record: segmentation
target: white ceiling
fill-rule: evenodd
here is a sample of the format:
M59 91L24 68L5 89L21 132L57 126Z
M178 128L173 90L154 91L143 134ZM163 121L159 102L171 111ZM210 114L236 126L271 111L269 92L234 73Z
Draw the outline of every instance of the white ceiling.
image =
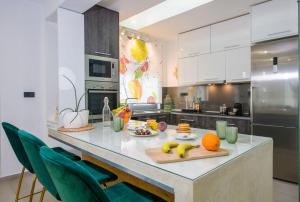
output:
M120 15L120 21L121 21L130 17L151 7L155 5L164 1L165 0L103 0L97 4L99 5L108 8L112 10L118 11Z
M234 17L250 12L250 6L259 3L266 1L267 0L216 0L212 2L196 8L189 11L165 20L161 21L157 23L144 28L139 31L141 31L152 36L165 40L171 40L175 39L178 33L186 31L200 27L218 22ZM104 0L98 4L105 7L110 9L119 11L120 15L120 20L122 20L132 16L138 13L163 1L163 0L119 0Z

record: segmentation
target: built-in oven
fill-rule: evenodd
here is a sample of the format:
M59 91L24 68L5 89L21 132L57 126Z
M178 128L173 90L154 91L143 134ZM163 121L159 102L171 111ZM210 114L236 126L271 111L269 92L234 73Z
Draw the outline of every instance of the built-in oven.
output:
M85 80L90 81L111 82L118 82L119 78L118 74L119 72L118 63L118 59L104 57L92 55L86 55L85 58Z
M111 110L116 108L118 107L119 95L119 83L105 82L86 81L86 108L90 111L90 115L89 119L91 120L95 120L102 119L102 112L104 104L104 98L108 96L109 102L109 106Z

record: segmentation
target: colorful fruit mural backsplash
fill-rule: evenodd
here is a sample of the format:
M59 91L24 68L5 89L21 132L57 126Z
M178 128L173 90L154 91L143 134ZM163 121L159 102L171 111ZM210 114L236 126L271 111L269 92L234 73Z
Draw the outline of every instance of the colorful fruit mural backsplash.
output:
M126 98L137 98L136 102L143 103L161 103L161 85L162 57L161 59L162 51L162 47L154 43L150 42L146 42L140 39L134 39L126 36L122 36L120 40L120 58L120 95L121 103L124 103Z

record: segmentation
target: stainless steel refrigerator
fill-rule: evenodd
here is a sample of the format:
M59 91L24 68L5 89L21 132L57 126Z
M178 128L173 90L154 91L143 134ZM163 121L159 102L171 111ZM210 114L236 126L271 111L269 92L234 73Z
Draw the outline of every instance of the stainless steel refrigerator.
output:
M273 138L274 143L273 164L273 172L274 178L276 178L292 182L298 182L297 149L298 141L297 137L298 125L298 43L298 37L284 39L257 44L252 47L252 96L252 135L265 136Z

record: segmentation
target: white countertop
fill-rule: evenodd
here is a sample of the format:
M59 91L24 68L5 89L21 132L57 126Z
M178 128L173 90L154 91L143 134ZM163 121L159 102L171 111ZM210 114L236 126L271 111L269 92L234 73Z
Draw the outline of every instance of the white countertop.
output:
M236 144L230 144L223 140L220 147L230 150L230 155L228 156L203 159L190 161L162 164L155 163L145 153L145 149L159 147L165 142L175 140L176 131L174 130L175 126L169 126L167 130L157 136L151 137L136 137L130 136L126 130L116 133L111 128L103 127L101 123L97 123L94 130L82 132L63 133L56 130L56 126L52 124L48 124L49 129L55 134L56 133L62 134L92 145L102 148L124 156L141 162L155 167L179 176L193 181L200 177L217 168L244 154L248 151L260 145L262 145L272 141L272 139L270 138L254 136L239 134L238 141ZM201 137L205 134L206 130L200 129L193 129L193 131L198 137L197 139L189 142L197 144L200 144ZM177 140L175 141L179 142L181 141ZM71 141L69 144L72 145Z

